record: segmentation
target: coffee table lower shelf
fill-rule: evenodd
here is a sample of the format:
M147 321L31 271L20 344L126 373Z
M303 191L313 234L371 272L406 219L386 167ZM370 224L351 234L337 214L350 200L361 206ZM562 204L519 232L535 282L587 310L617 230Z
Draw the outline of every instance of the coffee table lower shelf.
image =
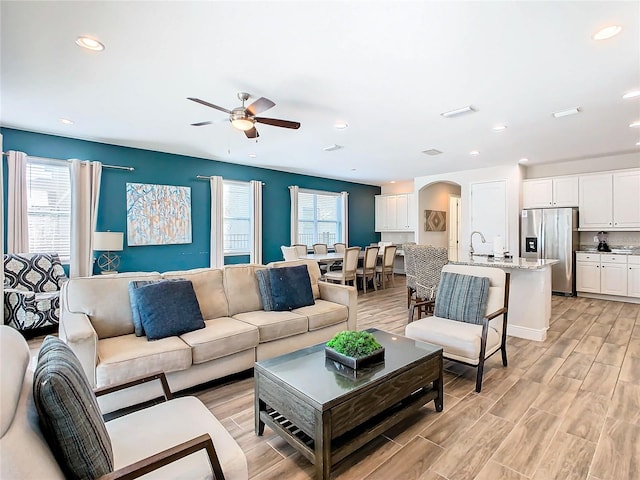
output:
M334 465L390 428L410 416L427 403L438 398L438 390L423 388L392 407L332 441L331 448L331 465ZM316 456L314 439L308 435L281 414L268 407L259 413L261 421L277 433L311 462L315 463Z

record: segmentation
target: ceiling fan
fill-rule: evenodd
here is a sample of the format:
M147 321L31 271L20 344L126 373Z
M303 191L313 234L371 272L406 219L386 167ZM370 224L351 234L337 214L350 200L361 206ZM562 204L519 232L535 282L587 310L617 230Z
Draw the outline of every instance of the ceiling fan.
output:
M247 107L245 107L245 101L249 99L249 94L245 92L239 92L237 95L242 102L242 106L230 110L207 102L198 98L188 97L189 100L229 114L229 120L234 127L243 131L248 138L256 138L260 136L255 127L256 122L279 127L297 129L301 126L299 122L271 118L257 117L256 115L273 107L275 103L267 98L261 97ZM202 126L211 124L211 121L205 121L191 124L193 126Z

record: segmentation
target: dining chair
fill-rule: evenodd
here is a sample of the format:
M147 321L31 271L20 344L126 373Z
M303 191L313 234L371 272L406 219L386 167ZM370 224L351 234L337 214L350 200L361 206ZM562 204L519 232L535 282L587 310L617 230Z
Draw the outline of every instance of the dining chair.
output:
M356 278L362 278L363 291L366 295L368 281L370 278L373 282L374 290L377 290L377 285L375 277L376 275L376 270L379 248L378 246L367 246L365 250L363 262L363 266L356 269Z
M333 247L336 254L337 253L344 253L344 252L346 248L346 243L345 243L337 242L339 243L334 243Z
M308 253L308 248L306 244L295 244L291 245L291 246L296 248L299 259L300 258L306 256Z
M290 246L286 246L282 245L281 248L283 255L283 257L285 261L296 260L299 258L297 249L293 246L289 247Z
M386 288L386 282L388 277L391 277L392 285L395 286L394 267L394 263L397 246L393 245L384 247L384 252L382 255L382 264L376 266L376 273L380 280L383 289Z
M449 264L444 267L435 303L434 315L408 323L405 329L405 335L410 338L443 347L443 356L450 360L477 367L476 384L476 393L481 391L485 359L501 350L503 367L507 367L507 357L506 346L510 275L499 268Z
M345 249L342 266L340 270L333 270L329 271L324 275L324 279L331 282L345 284L348 282L355 284L356 276L356 272L360 251L360 247L350 247Z
M317 243L312 246L314 254L324 254L328 253L328 245L324 243Z

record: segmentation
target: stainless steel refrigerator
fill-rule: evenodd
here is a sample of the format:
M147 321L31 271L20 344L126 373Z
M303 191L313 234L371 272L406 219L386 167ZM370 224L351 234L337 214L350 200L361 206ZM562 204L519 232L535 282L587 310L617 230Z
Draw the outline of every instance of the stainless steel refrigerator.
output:
M521 257L528 259L559 259L560 263L552 266L552 292L561 294L575 295L575 251L578 247L579 242L578 223L578 208L554 208L552 209L526 209L521 212Z

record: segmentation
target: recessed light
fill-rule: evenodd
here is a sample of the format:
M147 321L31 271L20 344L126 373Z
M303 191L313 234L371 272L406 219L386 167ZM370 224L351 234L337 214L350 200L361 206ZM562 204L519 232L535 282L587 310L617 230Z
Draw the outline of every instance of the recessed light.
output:
M256 158L257 156L258 155L254 153L250 153L247 155L251 158Z
M640 127L640 120L636 121L635 121L629 125L629 127L634 128Z
M391 181L388 183L393 184L397 183L395 182L397 181Z
M477 156L481 153L479 151L475 150L472 151L468 153L473 156Z
M499 125L497 125L492 128L493 131L496 132L500 132L506 130L507 126L503 124Z
M78 36L75 43L79 46L86 49L94 51L101 51L105 49L105 46L101 42L94 38L87 36Z
M595 40L603 40L611 38L616 35L620 33L622 29L622 27L618 25L614 25L603 28L594 34L592 38Z
M344 148L343 146L336 144L334 144L323 148L323 150L328 152L338 150Z
M477 110L472 105L468 105L468 106L463 107L450 111L442 113L440 115L446 118L449 118L453 117L467 113L475 112Z
M639 140L636 144L636 146L640 146L640 142Z
M519 161L519 163L526 163L530 160L527 158L521 158Z
M626 93L622 96L623 99L627 99L636 97L640 96L640 90L634 90Z
M573 108L556 112L552 114L554 118L559 118L561 117L573 115L581 112L581 108L579 107L575 107Z
M71 125L75 123L72 120L64 118L60 118L59 121L61 123L67 125Z
M345 122L338 122L334 124L334 128L338 129L339 130L343 130L347 128L348 126L349 125Z

